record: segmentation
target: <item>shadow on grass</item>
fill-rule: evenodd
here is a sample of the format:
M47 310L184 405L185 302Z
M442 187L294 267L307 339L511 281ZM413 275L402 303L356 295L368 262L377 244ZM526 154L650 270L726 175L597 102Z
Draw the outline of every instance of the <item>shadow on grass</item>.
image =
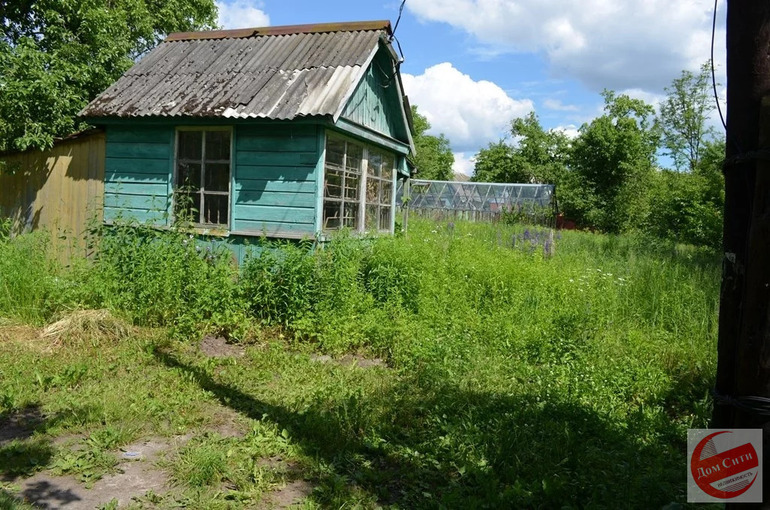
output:
M0 414L0 480L9 481L19 477L28 477L40 469L48 465L54 454L54 450L49 440L33 437L34 432L45 429L48 425L49 418L45 416L36 404L22 409L14 410Z
M684 459L675 444L634 437L633 432L615 427L609 420L580 405L562 402L542 402L533 396L515 397L486 392L464 391L450 384L415 379L404 382L387 392L364 399L317 403L299 412L258 399L234 387L219 383L205 370L165 352L156 352L156 357L168 367L181 370L224 405L254 420L269 419L286 430L305 453L318 458L333 468L311 497L323 505L339 505L357 488L375 497L380 504L413 508L436 507L524 507L528 508L597 507L650 508L685 499Z

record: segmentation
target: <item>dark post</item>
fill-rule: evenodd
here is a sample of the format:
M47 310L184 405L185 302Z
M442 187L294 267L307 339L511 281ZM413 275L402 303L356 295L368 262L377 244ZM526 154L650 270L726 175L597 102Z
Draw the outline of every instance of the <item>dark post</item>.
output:
M725 175L724 261L721 293L716 394L729 397L756 396L770 398L770 265L770 167L765 150L770 150L770 106L763 106L763 98L770 93L770 0L728 0L727 23L727 143ZM723 403L717 397L713 417L713 426L721 428L764 428L764 460L770 462L770 418L744 411ZM770 501L770 476L765 475L763 481L764 500Z

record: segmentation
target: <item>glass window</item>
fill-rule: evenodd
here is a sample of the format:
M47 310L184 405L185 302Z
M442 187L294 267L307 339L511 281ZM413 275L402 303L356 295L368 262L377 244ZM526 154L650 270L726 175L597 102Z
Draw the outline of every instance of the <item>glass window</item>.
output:
M231 154L231 130L213 129L178 130L177 137L177 155L175 179L174 210L175 218L204 226L229 226L229 219Z
M392 212L393 180L395 159L394 155L373 147L331 135L327 137L326 148L323 217L323 230L333 230L345 227L355 230L378 231L389 231L392 223Z

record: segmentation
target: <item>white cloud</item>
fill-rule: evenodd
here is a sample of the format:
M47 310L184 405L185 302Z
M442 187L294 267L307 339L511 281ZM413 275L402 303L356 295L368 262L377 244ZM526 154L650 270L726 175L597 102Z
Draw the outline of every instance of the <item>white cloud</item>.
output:
M570 125L558 126L553 131L559 131L563 133L571 140L576 139L579 135L579 127L573 124L568 124Z
M231 2L219 1L216 2L219 13L218 24L225 29L260 27L269 26L270 24L269 16L262 10L256 7L256 5L261 7L261 3L254 2L250 2L246 0L235 0Z
M581 2L570 0L448 0L440 2L433 0L410 0L406 6L422 20L443 22L462 29L475 36L479 42L498 51L504 47L510 52L537 52L545 54L555 72L575 77L596 91L606 88L618 90L634 87L659 91L684 69L695 70L709 58L711 31L712 4L698 0L585 0ZM724 4L720 8L717 41L725 41ZM715 61L719 64L725 61L724 44L717 44Z
M647 91L637 88L632 88L621 91L620 93L628 96L634 99L639 99L653 106L657 112L661 103L666 99L666 95Z
M575 105L567 104L563 104L561 100L555 99L547 99L543 102L543 106L548 109L556 111L563 111L570 112L579 111L579 107Z
M475 151L479 147L506 135L510 121L514 118L523 116L534 109L530 99L515 100L496 84L485 80L475 81L468 75L459 71L450 63L442 63L426 69L424 73L418 76L403 74L404 89L412 104L418 105L418 111L427 118L431 125L430 134L445 133L453 149L462 152Z
M474 171L475 165L475 155L470 155L465 152L454 152L454 158L453 173L460 173L464 174L468 176L472 176Z

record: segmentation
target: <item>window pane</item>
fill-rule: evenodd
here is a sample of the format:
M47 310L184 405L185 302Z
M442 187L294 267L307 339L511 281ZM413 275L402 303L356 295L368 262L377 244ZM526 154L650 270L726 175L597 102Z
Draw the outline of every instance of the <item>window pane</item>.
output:
M230 179L229 173L229 164L223 163L207 163L205 170L205 191L228 191Z
M345 150L345 142L334 138L327 138L326 147L326 158L325 160L327 165L335 165L342 168Z
M391 179L393 174L394 160L393 156L386 153L383 157L381 176L386 179Z
M391 225L391 213L392 209L389 207L380 207L380 213L379 230L389 230Z
M354 143L348 142L347 145L346 170L353 173L360 174L362 165L361 166L363 155L363 147L360 145Z
M204 193L204 210L203 223L207 224L228 225L228 195L213 195Z
M185 190L192 191L200 189L200 183L201 165L197 163L179 162L177 176L177 187Z
M357 229L358 205L354 203L345 203L344 207L343 226L353 229Z
M369 231L374 231L378 230L378 205L373 205L367 204L366 207L365 225L365 229Z
M392 185L392 181L383 181L382 186L382 191L380 199L380 204L390 205L392 202L392 191L393 187Z
M203 131L179 131L178 134L179 145L178 150L178 159L185 159L200 160L202 157L202 141Z
M336 229L340 228L341 224L340 213L340 202L324 202L324 219L323 221L325 229Z
M379 202L379 190L381 186L380 181L375 178L368 178L366 185L366 200L367 204L371 203L375 203Z
M325 187L324 196L328 198L342 198L342 172L327 168L325 180Z
M193 193L177 192L174 196L174 215L177 220L197 223L199 222L200 200L200 193Z
M379 176L381 173L381 169L383 158L381 153L374 151L370 150L369 156L368 167L368 174L374 176Z
M206 131L206 160L230 160L230 131Z
M350 174L345 175L344 188L344 195L346 199L351 200L358 201L359 191L359 185L360 177Z

